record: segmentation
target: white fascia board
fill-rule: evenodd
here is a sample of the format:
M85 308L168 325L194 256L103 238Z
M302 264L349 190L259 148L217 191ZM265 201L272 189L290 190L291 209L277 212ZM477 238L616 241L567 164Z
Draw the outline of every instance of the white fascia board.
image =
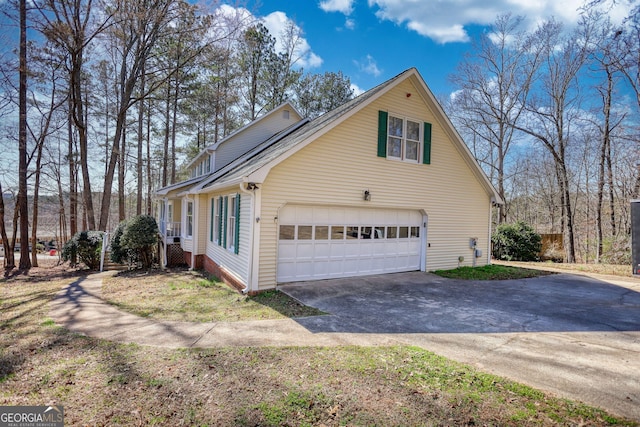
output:
M230 181L226 181L219 184L214 184L205 188L195 188L190 190L189 194L204 194L213 192L231 187L236 187L242 183L247 181L243 177L239 177L234 179Z

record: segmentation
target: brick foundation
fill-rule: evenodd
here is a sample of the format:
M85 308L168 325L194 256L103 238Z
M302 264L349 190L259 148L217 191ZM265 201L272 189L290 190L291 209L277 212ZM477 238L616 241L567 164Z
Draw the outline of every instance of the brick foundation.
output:
M190 252L186 252L185 250L184 255L184 263L191 268L196 269L203 269L204 267L204 261L205 255L196 255L195 258L195 266L192 266L192 253Z
M209 257L202 255L203 259L203 264L204 270L221 280L228 285L236 290L241 291L245 288L245 284L241 283L237 278L227 272L227 271L212 260ZM198 262L196 259L196 265Z

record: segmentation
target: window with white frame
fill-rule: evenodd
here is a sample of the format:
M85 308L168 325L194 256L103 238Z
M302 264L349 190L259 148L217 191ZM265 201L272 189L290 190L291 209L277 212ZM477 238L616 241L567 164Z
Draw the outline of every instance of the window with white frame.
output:
M396 116L389 114L388 121L387 138L387 157L405 161L418 163L420 160L420 148L422 145L422 135L420 122Z
M209 224L209 241L212 242L217 242L216 229L217 229L216 224L218 224L217 217L216 203L216 199L212 197L211 200L211 212Z
M236 207L237 200L237 196L229 196L228 201L229 205L227 211L227 236L228 248L231 252L235 250L236 238L236 221L237 205Z
M431 164L432 124L427 122L421 123L415 120L395 115L383 110L378 110L378 129L377 152L377 157L388 158L414 163Z
M234 194L236 195L222 196L212 199L211 212L211 231L210 240L236 254L239 254L239 237L240 215L240 194Z
M185 236L188 237L192 237L193 235L193 202L191 201L187 201L186 212L186 224Z

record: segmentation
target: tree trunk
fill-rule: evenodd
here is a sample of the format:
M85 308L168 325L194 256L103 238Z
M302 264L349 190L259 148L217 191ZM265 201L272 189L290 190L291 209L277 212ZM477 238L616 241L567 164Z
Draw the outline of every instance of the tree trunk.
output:
M121 144L119 152L118 169L118 204L119 222L124 221L126 216L125 209L125 177L126 155L126 135L127 137L126 120L122 131Z
M95 215L93 204L91 185L91 180L89 168L88 138L83 101L81 79L80 65L77 65L72 72L72 89L75 94L73 103L75 112L74 116L74 120L77 129L80 148L80 159L83 183L82 194L83 192L84 216L83 220L88 224L85 228L92 230L96 230ZM81 64L82 58L76 60Z
M150 215L152 214L152 184L153 184L151 172L151 144L150 140L151 126L151 102L149 99L149 103L147 109L146 134L146 163L147 185L147 214Z
M58 216L59 226L59 239L57 239L58 249L60 249L60 244L67 242L67 226L65 204L64 195L61 176L59 168L56 168L56 180L58 192L58 196L59 212ZM60 165L63 164L59 162Z
M4 266L7 272L15 268L15 261L13 249L12 245L11 245L6 232L5 221L5 208L2 185L0 180L0 237L2 238L4 253Z
M47 119L47 124L38 144L36 159L33 204L32 234L31 238L32 256L32 264L34 267L38 267L37 252L37 246L38 242L37 237L38 220L39 206L39 195L41 171L42 154L44 143L44 139L48 130L48 125L50 118Z
M562 194L563 220L565 235L566 237L565 246L568 263L576 263L575 242L575 235L573 221L573 215L570 195L570 191L568 175L565 163L562 163L558 165L560 176L560 185Z
M606 137L604 137L601 147L598 169L597 197L596 212L596 230L597 238L596 259L596 263L600 263L603 252L603 207L604 189L605 175Z
M77 186L77 177L76 154L74 144L74 135L72 123L72 114L71 110L72 106L71 96L68 96L69 104L68 131L68 151L69 173L69 230L70 236L75 235L78 231L77 227L78 211Z
M171 93L169 81L167 81L167 90L165 104L165 130L164 135L163 158L162 183L162 187L166 187L168 185L169 175L168 177L169 157L169 150L170 114L170 102L169 98Z
M609 196L610 218L609 216L612 237L617 237L617 230L615 210L614 180L613 175L611 155L611 145L610 141L607 147L606 159L608 178Z
M173 102L172 120L171 129L171 184L174 184L176 181L176 138L177 116L178 103L179 91L179 83L176 78L175 84Z
M26 0L20 0L19 8L20 19L19 74L19 167L18 184L17 211L19 211L21 248L19 266L20 270L28 270L31 266L31 261L29 257L29 227L28 210L27 187L27 47L26 24Z
M143 197L143 147L144 137L143 132L144 110L144 101L140 101L138 105L138 124L137 147L137 161L136 165L137 181L136 215L141 215L142 211ZM145 75L143 70L140 83L141 87L140 92L144 94L145 86Z

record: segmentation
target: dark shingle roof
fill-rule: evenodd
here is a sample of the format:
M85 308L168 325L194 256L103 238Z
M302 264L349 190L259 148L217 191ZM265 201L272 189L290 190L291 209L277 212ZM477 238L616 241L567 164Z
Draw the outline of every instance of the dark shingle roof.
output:
M391 86L399 79L414 69L412 68L381 84L329 112L322 115L313 120L303 123L299 122L297 128L289 129L278 134L261 144L226 167L212 174L208 180L197 186L201 189L233 182L254 172L285 154L297 145L305 141L318 132L334 124L337 120L358 108Z

